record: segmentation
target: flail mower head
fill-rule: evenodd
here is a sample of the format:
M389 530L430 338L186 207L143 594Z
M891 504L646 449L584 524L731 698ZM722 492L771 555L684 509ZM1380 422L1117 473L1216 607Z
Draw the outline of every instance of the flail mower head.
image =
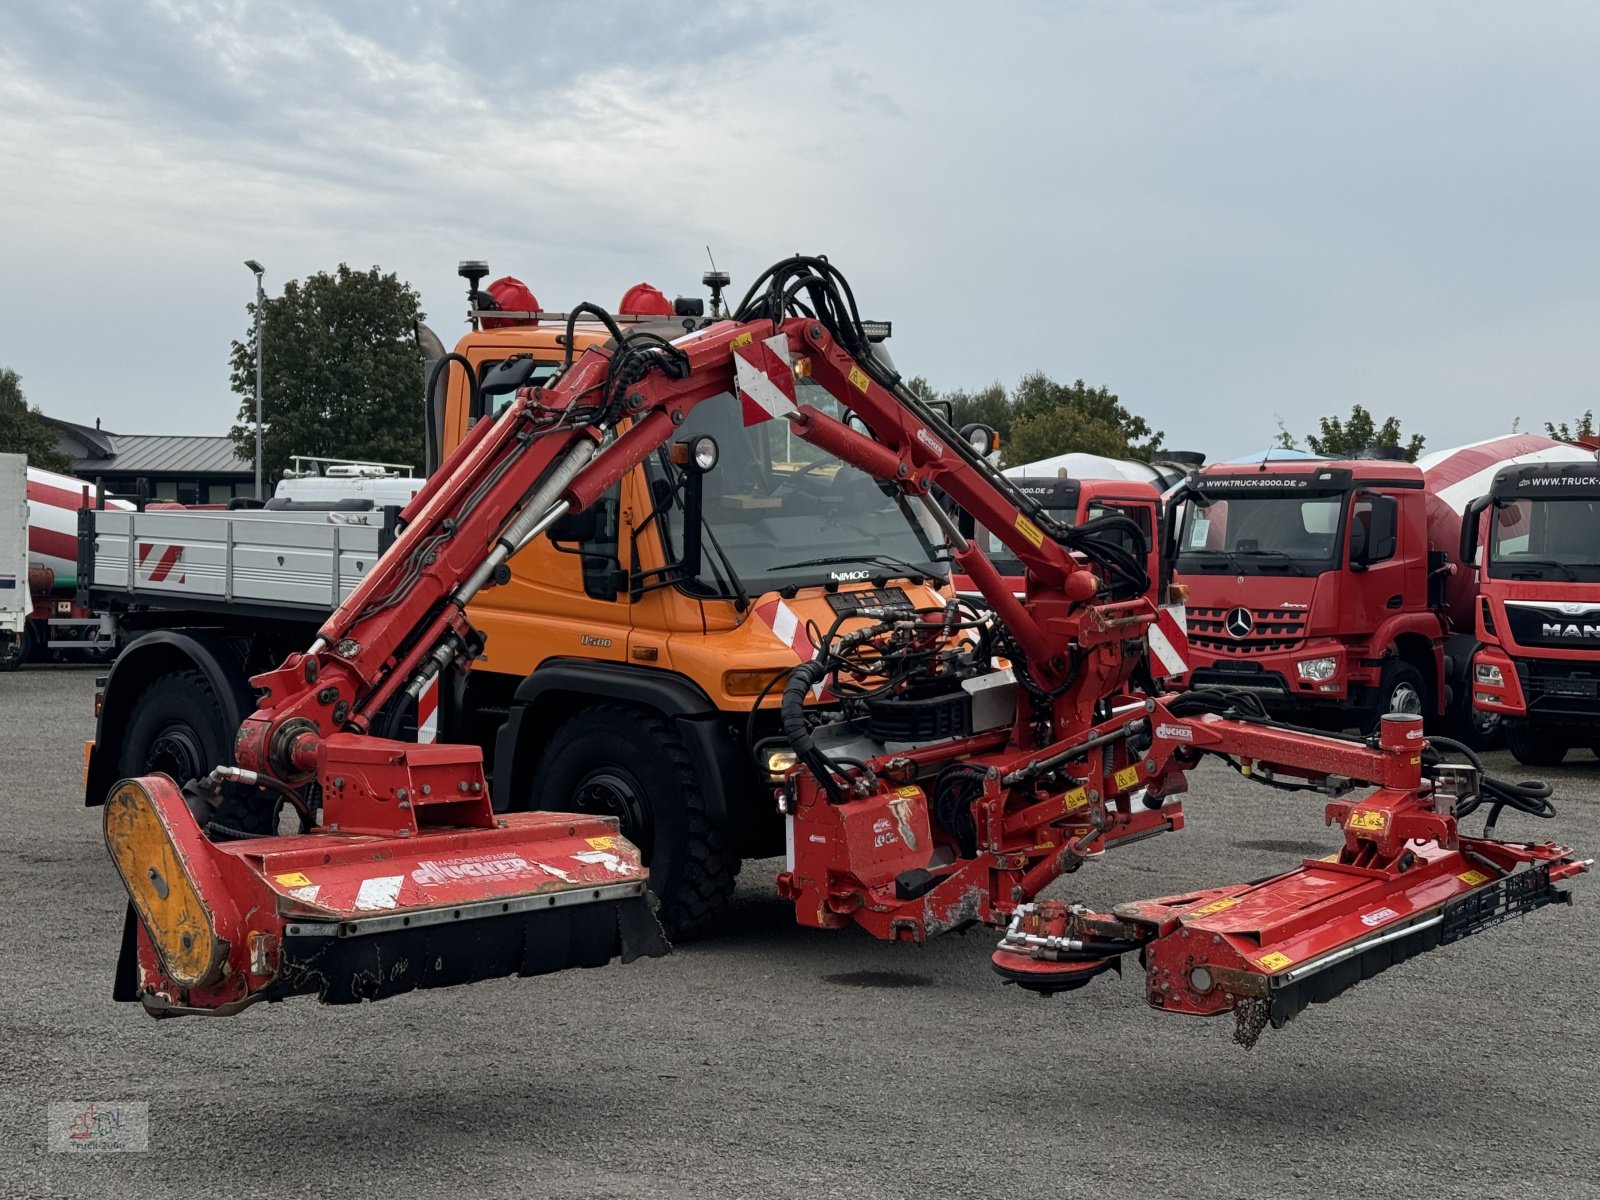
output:
M329 738L323 825L315 833L214 842L202 830L178 786L163 774L121 781L105 806L105 840L132 899L115 997L140 1001L152 1015L231 1015L260 1000L312 994L330 1005L383 999L420 988L445 987L512 975L528 976L667 953L668 947L651 910L639 853L608 819L560 813L493 814L475 748L407 745L372 738Z

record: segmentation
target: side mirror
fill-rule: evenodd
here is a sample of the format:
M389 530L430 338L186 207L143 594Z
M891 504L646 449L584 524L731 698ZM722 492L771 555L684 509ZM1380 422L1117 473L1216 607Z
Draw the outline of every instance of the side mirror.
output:
M483 396L500 395L514 392L527 385L534 373L537 364L530 356L517 356L500 362L485 373L479 387L479 391Z
M592 507L581 511L564 516L551 526L548 535L552 542L567 542L580 543L598 541L600 534L597 508Z
M683 547L680 564L691 579L701 573L703 563L703 536L704 478L716 466L719 456L719 448L715 438L707 434L683 436L670 447L670 460L683 471L684 497Z
M1459 548L1459 558L1462 566L1471 566L1477 555L1481 514L1492 505L1493 499L1489 496L1483 496L1475 499L1468 505L1463 515Z

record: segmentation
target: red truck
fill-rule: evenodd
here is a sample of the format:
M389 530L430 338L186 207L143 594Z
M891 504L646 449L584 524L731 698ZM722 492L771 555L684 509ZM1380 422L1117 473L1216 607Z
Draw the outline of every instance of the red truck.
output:
M1475 631L1481 645L1473 661L1473 704L1478 710L1501 717L1510 750L1525 765L1551 765L1561 762L1572 747L1585 745L1600 757L1600 461L1546 461L1508 466L1496 472L1488 492L1470 505L1462 533L1461 561L1479 560Z
M1541 436L1512 435L1428 455L1415 464L1380 455L1343 461L1288 460L1212 465L1197 477L1201 500L1189 507L1180 530L1177 568L1189 589L1190 686L1234 689L1258 693L1267 708L1320 726L1373 728L1385 712L1422 714L1464 740L1481 739L1493 719L1473 705L1468 675L1478 649L1476 585L1471 565L1461 566L1463 514L1506 463L1581 456L1583 452Z

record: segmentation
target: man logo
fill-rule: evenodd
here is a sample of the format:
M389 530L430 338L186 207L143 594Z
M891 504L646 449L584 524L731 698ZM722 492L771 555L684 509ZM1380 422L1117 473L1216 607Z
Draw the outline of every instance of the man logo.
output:
M1230 610L1225 616L1225 627L1228 633L1235 639L1242 639L1252 632L1254 625L1253 617L1247 609L1241 607Z
M1600 639L1600 625L1551 622L1542 622L1541 627L1541 635L1545 637Z

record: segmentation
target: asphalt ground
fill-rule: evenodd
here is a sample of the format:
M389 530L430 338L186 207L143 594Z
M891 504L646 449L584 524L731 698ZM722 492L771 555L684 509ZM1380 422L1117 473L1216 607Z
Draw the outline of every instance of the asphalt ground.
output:
M90 735L94 670L53 667L0 676L0 809L5 817L0 894L0 1196L459 1197L1143 1196L1600 1196L1599 878L1578 880L1574 908L1549 909L1383 974L1243 1050L1231 1041L1231 1022L1178 1018L1145 1008L1136 976L1102 978L1075 996L1045 1001L1000 985L988 968L989 932L952 936L925 947L880 945L863 935L800 930L770 889L774 863L748 863L722 935L658 961L402 997L379 1005L332 1010L307 1000L254 1008L235 1019L155 1021L108 998L125 898L79 790L83 739ZM1187 830L1116 851L1069 881L1081 898L1097 904L1260 876L1338 842L1320 823L1320 804L1238 782L1225 768L1195 774ZM48 1152L46 1105L97 1100L149 1104L148 1152L90 1155ZM1559 785L1557 821L1504 817L1501 832L1600 849L1600 765L1587 752L1548 774ZM1498 754L1492 763L1517 779L1528 773Z

